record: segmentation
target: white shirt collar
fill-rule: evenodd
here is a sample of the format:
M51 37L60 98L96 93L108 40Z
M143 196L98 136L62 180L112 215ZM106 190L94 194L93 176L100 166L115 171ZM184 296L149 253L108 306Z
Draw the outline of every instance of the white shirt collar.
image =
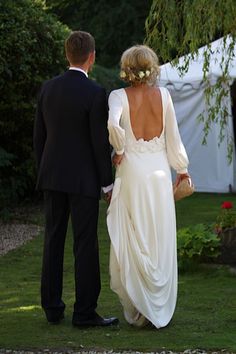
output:
M69 70L74 70L79 71L85 74L86 76L87 77L88 77L88 73L82 69L80 68L71 66L70 68L69 66Z

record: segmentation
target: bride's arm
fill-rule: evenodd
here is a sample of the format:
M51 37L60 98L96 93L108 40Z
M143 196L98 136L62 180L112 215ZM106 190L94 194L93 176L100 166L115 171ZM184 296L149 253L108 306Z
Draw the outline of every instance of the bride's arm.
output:
M187 174L188 170L187 169L189 162L185 148L183 144L180 136L173 104L173 103L170 95L168 91L167 104L167 108L165 118L166 143L167 153L168 160L171 166L176 170L177 174Z
M122 102L121 98L117 92L113 91L110 95L108 100L109 110L108 126L109 136L109 140L114 149L116 154L121 156L124 152L125 142L125 131L120 126L120 121L123 109Z

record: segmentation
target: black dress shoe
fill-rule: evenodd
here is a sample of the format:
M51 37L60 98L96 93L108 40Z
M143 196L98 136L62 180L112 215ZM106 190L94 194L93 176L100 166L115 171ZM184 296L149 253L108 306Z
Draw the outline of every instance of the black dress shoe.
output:
M96 316L90 319L84 320L86 319L80 320L82 319L77 319L73 318L72 322L73 326L80 327L87 327L102 326L106 326L117 325L119 322L118 318L114 317L108 318L104 318L96 314Z
M49 324L51 324L55 325L60 323L64 318L64 313L59 314L61 315L49 315L47 314L46 316Z

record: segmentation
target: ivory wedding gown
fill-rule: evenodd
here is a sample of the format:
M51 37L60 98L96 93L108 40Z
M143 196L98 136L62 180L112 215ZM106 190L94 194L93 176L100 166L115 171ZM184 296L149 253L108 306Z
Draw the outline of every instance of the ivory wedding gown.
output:
M114 90L109 97L109 116L108 125L110 141L116 152L120 154L124 151L124 157L116 172L114 187L111 203L108 209L107 222L111 242L110 263L111 289L118 295L124 310L125 319L131 324L141 327L149 321L157 328L166 326L172 318L176 304L177 290L176 222L170 165L179 173L187 172L188 160L185 149L181 141L171 98L167 89L160 88L162 102L163 130L160 136L148 141L141 139L136 139L132 131L128 98L125 89Z

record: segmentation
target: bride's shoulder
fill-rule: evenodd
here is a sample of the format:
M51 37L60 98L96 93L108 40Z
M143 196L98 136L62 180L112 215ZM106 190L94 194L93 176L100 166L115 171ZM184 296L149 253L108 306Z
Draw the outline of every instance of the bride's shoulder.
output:
M119 95L117 96L122 96L124 92L124 89L122 88L118 89L116 89L111 91L109 96L113 95L115 96Z
M163 93L168 95L169 93L169 91L166 87L162 86L158 86L159 90Z
M169 90L165 87L162 87L160 86L158 87L161 92L163 98L167 100L168 102L169 98L170 97L171 97Z
M121 101L124 94L124 89L122 88L118 89L117 89L110 92L109 97L109 101L110 101L117 100L115 101L119 100Z

